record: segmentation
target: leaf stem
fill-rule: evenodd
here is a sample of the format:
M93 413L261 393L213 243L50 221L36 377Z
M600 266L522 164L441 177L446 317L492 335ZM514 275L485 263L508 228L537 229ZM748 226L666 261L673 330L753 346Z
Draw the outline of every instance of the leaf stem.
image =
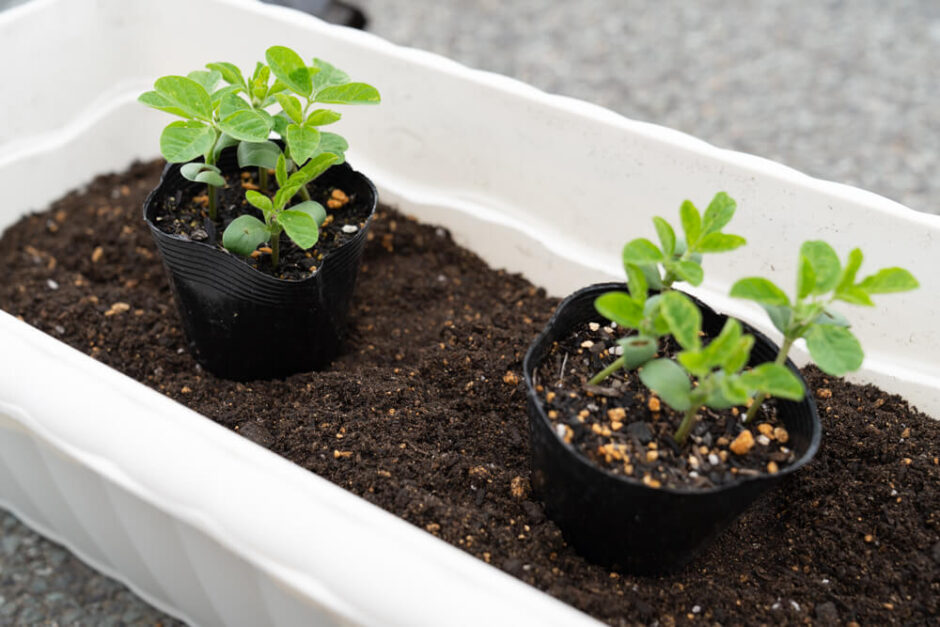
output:
M769 398L769 394L761 392L757 394L752 398L752 402L743 420L743 424L749 424L756 414L762 404ZM788 337L784 336L784 341L774 361L778 365L784 365L786 361L789 351L795 341L796 337Z
M674 436L675 442L680 446L684 445L696 421L697 412L700 407L697 405L692 405L685 413L682 421Z
M278 230L274 233L272 233L271 242L270 241L272 251L271 256L272 262L272 266L275 270L279 264L279 250L280 230Z
M589 385L598 385L605 380L612 374L623 367L625 361L625 357L621 356L601 371L591 379L588 382Z
M268 179L268 175L267 168L260 166L258 168L258 176L259 186L261 193L267 193L269 184Z

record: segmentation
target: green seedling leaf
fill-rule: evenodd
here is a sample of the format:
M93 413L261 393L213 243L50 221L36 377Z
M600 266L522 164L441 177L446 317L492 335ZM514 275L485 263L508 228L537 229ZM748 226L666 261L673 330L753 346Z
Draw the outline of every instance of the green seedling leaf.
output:
M680 207L680 216L681 222L686 238L686 242L687 248L694 249L702 233L702 226L700 213L691 201L685 200Z
M676 252L676 238L675 233L671 225L663 218L656 216L653 220L662 248L662 251L666 257L670 257Z
M292 209L278 212L277 220L288 236L296 245L305 250L310 248L318 242L319 229L314 217L305 211L299 211Z
M296 97L283 93L279 93L274 96L281 106L283 110L296 124L300 124L304 122L303 113L303 108L300 102Z
M310 72L299 55L291 49L281 46L273 46L267 49L265 56L272 73L293 92L306 97L310 97L313 89Z
M702 228L702 234L706 236L717 233L728 224L732 218L736 210L736 202L724 191L716 193L705 212Z
M333 154L338 157L337 164L345 162L345 153L348 148L348 144L344 138L334 133L326 132L321 132L320 137L320 142L318 150L321 152Z
M857 339L847 328L838 326L812 324L805 335L808 349L816 365L825 372L834 376L842 376L848 372L856 370L861 366L864 356L861 346Z
M288 115L282 111L272 117L272 126L274 131L282 138L286 136L287 128L291 121Z
M641 381L671 407L678 411L685 411L691 408L691 384L684 370L676 363L667 359L658 359L649 362L643 366L639 373Z
M224 133L223 133L216 142L213 155L213 161L218 162L222 151L226 148L233 146L240 145L239 141Z
M854 285L857 274L863 260L863 256L862 251L858 248L854 248L849 254L847 262L842 272L838 283L835 289L836 293L840 292Z
M212 148L216 138L216 132L211 126L195 121L176 121L168 125L163 131L160 138L160 150L166 160L172 163L181 163L190 161L209 152Z
M226 184L225 178L218 173L210 171L203 171L198 174L194 180L197 182L204 183L216 187L224 187Z
M664 288L658 267L654 264L645 264L640 266L639 266L645 277L647 282L648 288L654 290L660 291Z
M736 235L715 232L705 234L701 239L696 246L696 250L702 253L714 253L731 251L746 244L746 239Z
M697 377L704 377L713 369L709 361L709 357L702 351L682 351L677 356L678 361L688 372Z
M221 100L230 95L234 95L237 96L239 89L237 86L227 85L211 93L210 98L213 109L219 108Z
M322 153L313 157L296 172L289 177L288 183L297 182L304 185L313 180L332 166L338 159L337 155L330 153Z
M274 211L274 207L270 198L259 192L252 190L248 190L246 193L246 200L252 205L262 211L262 213L266 216Z
M646 363L654 357L658 349L658 343L657 338L643 335L638 335L625 338L618 340L618 344L623 348L624 367L631 370L639 367Z
M790 369L785 366L769 362L758 365L751 370L740 375L740 382L747 388L776 397L796 401L803 399L805 391L800 380Z
M300 211L309 214L314 220L318 226L322 226L327 216L326 210L324 208L321 204L314 201L305 201L291 207L291 211Z
M815 324L829 325L845 327L849 327L850 324L847 318L837 311L826 308L814 321Z
M182 109L174 105L166 98L155 91L146 91L138 97L138 101L153 108L185 118L191 118L192 116Z
M328 86L339 85L351 82L350 76L322 59L313 58L313 68L317 70L313 76L314 88L318 91Z
M645 320L652 321L655 333L659 335L665 335L670 333L669 325L661 314L661 308L662 294L657 294L647 299L643 307L643 316Z
M801 300L807 297L815 287L817 279L815 271L807 256L800 254L797 278L797 299Z
M291 156L296 163L301 164L305 162L316 153L318 147L320 142L320 132L314 128L292 124L287 127L286 141L290 151Z
M327 109L317 109L310 114L304 122L304 126L323 126L335 123L342 118L340 113Z
M712 340L701 352L704 357L709 370L719 366L723 366L733 354L739 345L742 334L742 328L739 322L732 318L728 318L719 335Z
M243 142L238 145L237 154L238 163L240 168L257 167L268 169L274 169L277 167L278 159L282 154L280 147L272 141L265 141L263 142Z
M761 305L767 313L775 328L782 333L786 334L792 318L792 308L788 306Z
M723 371L730 375L738 372L748 363L751 351L755 341L754 335L743 335L738 341L736 346L725 356L722 366Z
M304 183L296 180L292 182L293 175L285 184L280 187L275 194L273 202L275 208L279 210L286 206L290 201L299 191L304 185Z
M275 170L276 180L279 187L283 187L287 182L288 178L287 169L286 158L284 154L280 153L277 158L275 166Z
M219 73L224 81L232 85L243 89L248 92L248 85L239 68L231 63L223 62L216 63L209 63L206 67Z
M842 271L841 264L836 253L829 244L821 240L812 240L803 243L800 249L800 256L806 258L812 268L816 278L815 285L811 291L812 294L823 294L832 290L838 284Z
M881 269L875 274L867 277L857 286L869 294L894 293L912 290L919 287L919 283L910 272L902 268L896 267Z
M187 163L181 166L180 171L181 175L188 180L195 181L197 176L204 171L210 171L216 173L221 173L221 170L216 166L207 164L200 162L195 162L191 163Z
M204 87L192 79L181 76L164 76L155 81L155 90L170 106L182 111L185 116L209 122L212 118L212 107L209 95Z
M751 393L747 386L741 383L740 376L732 374L727 374L719 380L719 388L725 400L731 404L730 406L741 405L745 404L749 398ZM709 403L710 407L718 408L713 405Z
M643 307L626 293L614 291L603 294L594 301L595 308L601 315L623 327L634 329L638 328L643 319Z
M226 118L240 111L251 110L251 106L235 93L228 93L220 100L219 107L219 117L222 119Z
M834 294L835 299L852 304L856 305L873 307L875 304L871 299L868 292L859 286L849 286Z
M622 250L623 265L632 264L640 266L650 264L655 264L664 260L663 254L658 247L649 240L644 238L638 238L627 243Z
M643 272L638 266L631 264L626 264L625 269L627 277L627 286L631 296L638 304L646 302L648 294L648 284L645 276Z
M222 243L227 250L240 255L249 256L259 245L268 241L271 235L267 226L255 217L248 215L242 215L233 220L223 233Z
M377 104L381 102L380 94L376 88L365 83L353 82L345 84L328 86L321 89L317 92L316 101L328 104L345 104L350 105L373 104Z
M664 267L682 280L689 283L694 286L700 285L704 278L704 272L700 263L690 260L665 260Z
M220 125L221 129L227 134L238 140L248 142L263 142L267 140L270 134L271 128L267 122L266 118L256 111L248 109L236 112L221 120Z
M702 317L700 310L684 293L674 291L670 291L662 295L660 310L661 314L666 321L672 334L681 346L687 350L698 350L701 346L701 340L699 334L701 329Z
M789 299L783 291L770 280L760 277L752 277L738 280L732 287L730 293L731 297L749 299L766 306L789 307L790 303Z
M188 74L187 77L201 85L206 92L210 94L214 91L217 84L222 77L220 72L212 70L213 71L197 70Z

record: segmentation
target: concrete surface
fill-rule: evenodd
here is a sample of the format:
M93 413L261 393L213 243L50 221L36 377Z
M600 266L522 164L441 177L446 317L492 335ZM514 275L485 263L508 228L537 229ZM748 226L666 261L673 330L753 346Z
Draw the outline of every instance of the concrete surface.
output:
M922 211L940 213L940 9L937 0L876 0L799 2L794 0L704 1L583 0L576 2L481 0L363 0L358 3L371 18L370 30L392 41L440 53L468 65L516 77L548 91L573 96L606 106L627 116L676 128L718 145L771 158L815 176L860 186ZM167 625L176 622L151 608L119 584L93 572L61 548L38 537L5 513L0 516L0 624Z

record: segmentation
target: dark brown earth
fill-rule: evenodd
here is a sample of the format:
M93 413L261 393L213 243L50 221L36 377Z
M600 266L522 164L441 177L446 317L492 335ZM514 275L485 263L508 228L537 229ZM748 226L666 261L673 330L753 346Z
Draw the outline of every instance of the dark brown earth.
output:
M789 433L778 419L774 398L763 403L751 424L745 428L738 408L718 411L703 407L698 413L706 417L696 422L683 446L677 445L674 439L684 413L675 411L646 388L635 373L621 369L594 387L587 382L617 358L608 353L626 333L598 315L596 320L578 326L566 337L555 342L537 369L534 383L548 417L559 436L583 455L609 472L634 478L653 488L710 488L735 482L742 477L776 473L796 461L796 455L789 445ZM671 358L681 350L671 341L666 341L658 353Z
M376 216L351 314L353 332L345 353L329 371L295 376L285 381L233 384L201 373L187 353L162 267L140 218L140 204L158 179L160 163L136 165L124 174L105 176L8 229L0 240L0 261L6 271L0 285L1 308L437 536L588 613L612 624L706 621L725 624L786 623L937 624L940 607L940 424L878 389L828 380L812 368L805 375L819 402L825 435L817 459L751 508L700 560L676 575L659 578L627 577L583 562L528 495L527 430L520 370L523 353L557 303L519 276L489 269L473 254L455 245L446 231L417 223L383 207Z

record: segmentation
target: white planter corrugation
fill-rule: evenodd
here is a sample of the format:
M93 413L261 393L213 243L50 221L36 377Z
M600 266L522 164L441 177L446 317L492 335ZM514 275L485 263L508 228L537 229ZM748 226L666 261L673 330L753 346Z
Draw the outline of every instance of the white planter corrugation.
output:
M452 228L456 239L494 265L521 272L557 296L596 280L619 277L619 248L628 238L651 233L651 215L673 216L686 196L704 204L720 188L740 202L734 228L753 243L742 251L709 259L709 280L696 294L769 331L759 311L723 297L734 278L758 272L790 285L800 241L823 237L843 251L862 244L868 269L895 264L918 270L920 291L882 298L876 311L853 307L851 314L869 357L857 377L901 394L926 411L940 415L940 333L934 322L940 315L940 217L922 215L867 192L806 177L776 163L715 148L675 131L632 121L583 102L551 96L507 78L474 71L434 55L397 47L368 34L325 25L310 16L245 0L158 0L38 0L0 14L0 57L9 59L0 96L0 229L101 172L124 168L133 158L155 158L158 134L168 118L133 102L160 75L189 71L209 61L228 60L247 68L271 44L283 44L330 61L381 88L383 105L346 113L343 130L353 147L349 159L376 181L383 199L418 217ZM119 578L160 608L198 624L516 624L576 624L590 619L238 436L7 315L0 312L0 502L40 532L67 545L91 565ZM591 224L602 218L606 227L598 233Z

